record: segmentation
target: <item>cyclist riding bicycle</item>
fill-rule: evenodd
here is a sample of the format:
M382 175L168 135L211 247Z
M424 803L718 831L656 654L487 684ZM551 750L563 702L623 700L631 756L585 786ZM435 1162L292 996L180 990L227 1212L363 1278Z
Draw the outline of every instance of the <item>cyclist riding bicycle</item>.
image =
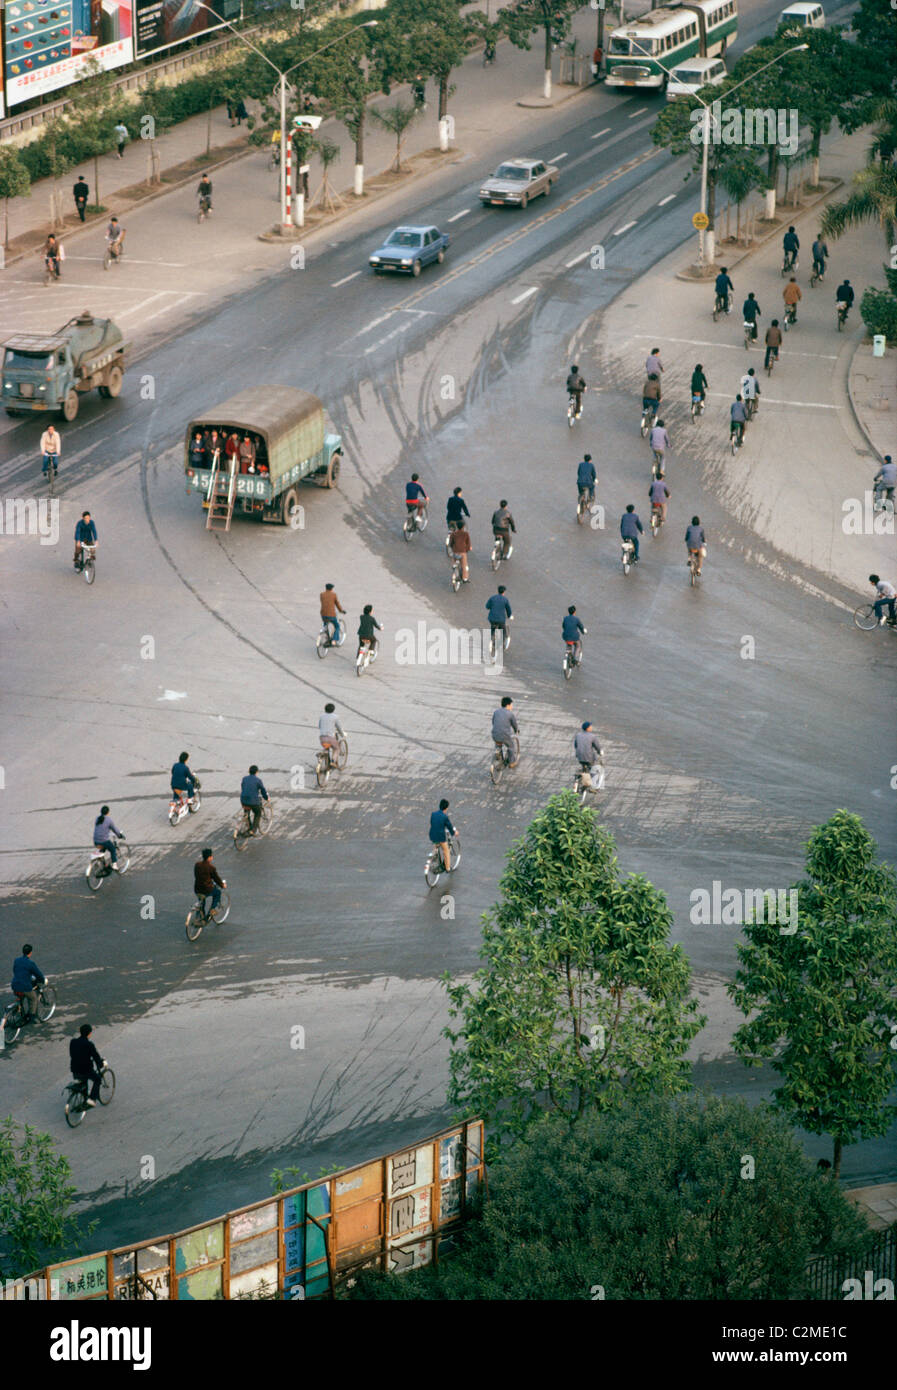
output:
M99 1098L101 1079L101 1071L107 1065L90 1039L92 1028L88 1022L80 1026L78 1037L70 1040L69 1047L71 1073L76 1082L92 1083L89 1096L86 1101L87 1107L94 1108Z
M107 226L105 235L109 251L116 258L122 253L125 229L119 222L117 217L113 216Z
M180 753L178 761L171 767L170 782L170 787L173 794L179 801L183 802L194 795L197 783L188 765L189 753L185 751Z
M81 557L83 545L96 545L98 537L96 526L91 517L90 511L85 511L76 525L74 533L74 566L78 568Z
M60 277L61 263L64 258L64 252L61 243L55 235L51 233L47 236L42 252L46 266L57 279Z
M250 834L255 834L261 817L262 801L269 801L267 792L261 779L258 775L258 765L252 764L247 775L242 778L240 795L241 805L249 812Z
M765 360L764 365L768 367L771 357L779 358L779 352L783 339L782 331L779 325L778 319L773 319L772 323L765 336Z
M45 976L31 958L33 947L29 942L22 945L22 954L14 959L12 978L10 988L20 1001L23 1019L27 1022L35 1016L37 1008L37 987L45 983Z
M747 421L747 411L740 392L730 407L730 434L737 435L739 444L743 443L744 434Z
M346 612L339 600L333 584L328 582L319 597L321 617L323 625L328 629L329 641L333 644L339 642L341 631L338 615Z
M339 746L338 739L346 738L335 712L335 705L331 703L326 703L324 712L319 719L318 725L320 746L337 754Z
M633 504L628 504L620 520L620 534L622 539L631 541L633 546L633 563L637 563L639 559L639 535L643 533L643 527Z
M846 277L836 290L836 302L839 306L842 304L846 306L845 320L854 301L855 293L849 281Z
M574 736L574 753L583 771L589 771L597 764L603 764L603 752L597 735L593 730L592 723L586 719Z
M727 267L723 267L716 277L715 284L715 291L717 303L728 315L731 311L730 302L730 294L734 294L734 286L729 276Z
M491 522L494 537L502 537L502 559L509 559L514 548L509 537L512 531L516 534L516 527L506 499L501 499L499 507L492 515Z
M869 574L869 581L874 587L877 596L873 604L874 612L881 626L887 621L893 625L897 620L897 592L891 583L882 579L876 574ZM889 616L886 619L884 611L887 607Z
M463 518L451 532L449 550L453 566L456 560L460 563L462 583L469 583L469 562L468 558L472 550L471 539Z
M689 562L694 555L696 559L696 573L700 576L706 545L706 534L697 515L693 516L685 534L685 542L687 546Z
M793 275L783 289L783 298L786 308L786 313L790 308L792 322L797 322L797 305L802 297L802 292Z
M693 398L699 396L703 402L705 398L705 394L709 384L704 372L702 364L698 363L693 370L691 378L691 393Z
M213 852L211 848L207 847L201 851L201 859L194 864L194 893L203 900L203 910L205 914L205 901L211 896L212 901L209 911L214 911L220 904L222 890L227 886L226 881L221 878L213 862Z
M645 379L642 389L642 396L643 412L650 410L652 415L656 415L662 397L660 376L655 372Z
M197 188L197 197L201 206L204 200L208 200L208 210L212 209L212 183L207 172L202 175Z
M450 871L449 838L456 835L455 827L447 813L450 804L448 799L442 798L439 803L438 810L431 813L428 836L431 843L439 846L446 871Z
M360 655L364 647L369 646L375 652L378 646L375 633L382 630L382 626L377 619L373 616L372 605L368 604L364 608L359 620L359 626L357 631L358 645L356 656Z
M893 461L891 455L885 455L884 460L881 467L874 477L873 482L876 495L890 501L894 501L895 488L897 488L897 465Z
M116 840L125 838L124 833L115 824L110 815L110 809L108 805L103 805L94 823L93 830L93 842L96 847L104 849L109 854L113 871L120 872L117 860L117 849Z
M416 513L418 517L422 514L424 508L429 502L429 498L419 480L419 474L415 472L411 475L411 480L405 486L405 494L406 514Z
M657 478L653 479L649 487L649 498L651 503L652 511L657 511L665 523L668 503L671 495L665 481L665 474L661 471Z
M510 766L515 766L519 756L518 751L515 747L515 736L519 736L519 728L516 716L513 712L513 702L512 697L506 696L502 698L500 707L493 712L491 726L493 742L497 747L504 746L508 749Z
M562 621L562 635L564 642L574 648L574 659L579 663L582 659L582 636L587 635L587 630L577 615L575 605L571 605Z
M455 530L462 522L464 517L470 517L470 513L462 494L462 489L459 485L454 490L446 505L446 523L449 531Z
M821 235L813 242L812 251L814 273L820 278L824 277L825 269L825 263L829 253L827 244L821 239Z
M58 471L59 458L61 451L61 440L58 432L52 422L40 437L40 449L42 456L42 472L45 476L51 466Z
M798 251L800 245L798 236L793 226L789 226L788 230L783 237L783 245L785 264L789 269L796 265Z
M759 404L760 387L754 368L750 368L743 376L741 380L741 393L748 415L755 414Z
M595 488L597 481L597 474L590 454L586 453L577 468L577 484L578 494L585 490L588 490L590 505L595 499Z
M752 339L756 340L758 329L758 325L757 321L761 315L761 310L758 302L755 297L753 292L749 292L747 299L743 303L742 311L744 324L752 324Z
M582 396L587 387L585 380L581 376L577 365L573 363L566 380L566 389L568 396L574 398L574 408L577 418L582 414Z
M513 615L510 603L506 596L506 586L499 585L496 593L487 600L485 606L490 624L490 635L494 636L497 630L504 638L507 622L513 619Z
M663 373L664 369L660 356L660 349L655 346L651 351L645 362L645 368L646 376L650 377L653 373L659 376Z
M664 421L661 419L656 421L650 433L650 444L653 451L659 455L659 466L662 470L666 448L671 448L670 439L666 429Z

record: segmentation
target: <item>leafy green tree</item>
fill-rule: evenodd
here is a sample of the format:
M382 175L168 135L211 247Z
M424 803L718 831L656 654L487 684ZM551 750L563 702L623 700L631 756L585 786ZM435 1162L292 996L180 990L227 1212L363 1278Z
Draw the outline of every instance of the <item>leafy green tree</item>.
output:
M564 41L569 35L573 16L581 7L580 0L517 0L516 4L510 4L500 12L500 21L511 42L517 47L529 51L532 47L531 36L538 31L542 32L544 40L544 63L543 94L546 99L551 98L551 56L553 48Z
M396 138L396 149L393 165L394 172L400 172L402 167L402 152L406 131L419 114L417 108L397 101L390 106L371 109L371 115L375 122L391 133Z
M890 0L861 0L851 17L851 27L860 45L875 55L880 72L890 94L897 94L897 10L890 4Z
M149 182L161 182L160 159L157 148L156 142L173 123L166 91L151 79L139 94L133 117L138 122L137 137L149 144Z
M33 1272L40 1264L60 1259L67 1249L81 1241L83 1233L78 1222L69 1212L78 1190L70 1180L71 1169L68 1160L58 1153L52 1137L27 1125L19 1126L10 1115L0 1125L0 1278L21 1278Z
M434 77L439 89L438 118L443 118L447 112L451 73L466 58L471 42L470 28L461 15L461 0L428 0L424 7L419 0L390 0L383 14L382 30L378 24L377 45L384 59L384 74L390 82L407 82L419 77Z
M731 75L736 83L749 79L739 90L739 106L753 110L768 111L776 118L780 112L798 112L798 120L804 119L799 104L807 93L807 85L812 79L803 53L789 52L796 47L794 36L781 36L763 39L739 59ZM779 144L778 120L774 119L771 125L754 123L753 140L759 151L765 150L767 163L766 178L766 218L774 219L780 156L785 152ZM758 70L778 59L773 66L766 66L764 72ZM787 135L792 135L789 118Z
M93 164L94 202L97 208L101 207L99 159L115 147L114 124L111 107L117 96L113 73L103 69L95 58L90 58L85 78L72 85L66 117L72 128L73 144L77 145L76 161L91 159Z
M897 1108L887 1100L897 1075L892 1044L897 1016L897 878L892 867L876 863L876 845L859 817L840 809L823 825L815 828L806 847L807 879L797 884L798 930L787 933L776 923L755 921L744 926L746 943L737 947L740 965L729 993L749 1020L734 1034L733 1046L749 1067L768 1057L783 1083L773 1092L773 1102L792 1122L812 1133L833 1136L833 1174L839 1176L843 1145L887 1133Z
M761 185L762 175L755 156L748 148L742 148L736 152L731 153L728 159L722 162L716 175L716 182L736 205L736 240L740 240L742 204L752 191Z
M575 1120L590 1105L612 1110L627 1096L653 1090L674 1092L689 1086L688 1045L706 1021L689 995L689 966L682 948L667 941L673 918L661 894L641 875L619 876L613 839L568 790L553 797L511 849L500 885L501 900L484 918L482 964L471 986L445 981L458 1031L445 1030L451 1042L449 1101L465 1112L483 1114L496 1138L523 1133L544 1106Z
M26 167L22 162L15 147L10 145L0 145L0 196L4 200L5 220L4 246L9 247L9 198L28 196L30 189L30 176Z
M589 1112L573 1128L559 1116L545 1116L490 1169L488 1200L479 1203L460 1238L459 1249L436 1266L402 1275L362 1274L348 1296L362 1299L531 1300L756 1300L812 1297L806 1278L806 1261L816 1254L856 1254L869 1239L868 1228L834 1181L812 1168L785 1122L763 1106L750 1107L740 1099L654 1096L630 1102L618 1113Z
M354 143L354 195L361 198L364 190L365 141L369 99L383 84L379 21L378 29L360 30L314 59L310 78L311 90L325 101L336 117L348 132ZM347 27L344 21L336 21L321 34L321 42L338 29Z

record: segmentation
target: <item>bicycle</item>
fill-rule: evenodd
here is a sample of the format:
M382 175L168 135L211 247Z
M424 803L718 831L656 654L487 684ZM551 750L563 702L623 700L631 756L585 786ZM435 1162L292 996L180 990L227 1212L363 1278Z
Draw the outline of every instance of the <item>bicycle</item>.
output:
M457 832L448 839L449 853L449 869L446 869L440 845L431 845L431 849L425 864L424 875L428 888L432 888L438 884L440 878L444 875L455 871L460 863L461 855L460 837Z
M77 1128L81 1123L90 1106L88 1105L87 1080L75 1080L70 1082L62 1091L66 1120L70 1128ZM98 1101L101 1106L107 1106L113 1098L115 1087L115 1076L110 1067L104 1065L100 1072L100 1087Z
M765 363L767 377L771 377L775 364L778 359L778 349L774 348L769 351L767 356L766 365Z
M418 508L409 508L403 526L403 535L406 542L410 542L414 535L425 530L428 524L428 511L426 505Z
M267 835L272 822L273 814L270 801L263 801L260 808L242 807L233 832L233 839L234 847L239 853L247 848L249 839L257 835L262 836ZM252 820L249 812L254 809L260 809L256 830L252 830Z
M577 393L569 391L568 395L567 418L568 426L572 429L575 423L581 418L583 409L582 400L582 393L579 394L577 405Z
M659 504L652 504L650 522L650 526L652 539L656 539L664 524L664 518L662 508Z
M594 764L581 763L580 768L574 778L573 789L580 801L584 805L590 795L594 795L604 787L605 781L605 773L603 759ZM597 777L593 774L597 766Z
M624 575L628 575L634 563L635 548L634 541L630 538L623 538L621 542L621 564Z
M690 574L690 583L692 587L695 587L699 578L701 578L701 572L700 561L704 558L696 552L689 551L688 562L687 561Z
M577 511L577 522L579 525L583 524L594 503L593 490L587 487L580 490L578 498Z
M794 271L796 272L799 267L799 263L796 252L788 251L784 253L783 263L781 269L781 277Z
M578 653L576 649L580 644L576 641L565 641L565 653L563 663L563 672L565 681L571 679L574 671L582 662L581 646Z
M640 433L642 438L647 437L653 425L659 406L659 402L653 402L648 406L643 405L643 409L640 422Z
M325 621L316 639L316 649L318 657L323 660L331 648L339 648L344 644L347 634L347 624L344 622L340 624L340 637L334 641L332 626Z
M32 1021L44 1023L49 1021L56 1009L57 997L56 991L45 978L44 983L34 988L37 998L36 1008L26 1008L23 993L16 992L15 1000L6 1007L2 1022L3 1038L1 1046L5 1047L17 1039L22 1028Z
M44 462L42 472L47 477L49 496L54 496L55 486L55 481L58 471L58 454L49 454L44 456Z
M753 395L745 398L744 402L745 406L747 421L751 421L757 413L759 406L759 399L758 395Z
M82 574L85 581L88 585L92 585L95 579L96 569L96 544L81 543L81 552L78 560L74 565L75 571Z
M783 324L784 329L787 333L790 327L796 325L797 317L797 308L796 304L788 304L785 308L785 312Z
M103 267L107 272L113 263L119 263L123 257L123 238L119 237L116 241L107 243L103 259Z
M501 626L493 625L491 630L490 639L490 658L494 664L498 658L499 645L503 652L508 650L511 638L509 627L507 625ZM500 642L496 640L499 633L501 634Z
M201 223L209 216L212 208L211 197L207 195L204 195L199 198L198 213L198 222Z
M355 663L356 675L360 678L364 672L373 661L375 661L379 650L379 643L375 641L369 641L361 644L357 654Z
M46 288L51 282L60 280L61 276L61 269L59 260L45 255L44 262L44 272L43 283Z
M197 894L196 899L185 920L185 930L187 938L191 942L197 940L205 926L210 922L222 924L229 915L231 903L230 895L227 889L222 889L218 905L206 910L206 902L211 900L211 895Z
M837 307L837 331L841 332L846 322L849 310L849 306L844 302L838 300Z
M90 858L86 872L86 876L89 888L93 891L97 891L102 887L103 883L114 871L111 857L108 850L100 846L96 846ZM130 849L125 840L121 839L116 841L118 873L123 874L127 872L130 861Z
M496 743L490 768L490 776L493 784L498 785L505 770L516 767L520 755L519 738L512 736L512 748L504 743Z
M316 764L316 779L318 787L323 788L326 784L332 771L341 771L346 768L348 757L348 743L344 736L337 739L336 757L334 759L334 750L329 747L322 747L318 752Z
M755 333L755 323L751 320L745 320L743 325L744 339L744 346L746 350L750 350L754 341Z
M814 262L814 267L810 279L810 287L813 288L819 283L824 282L825 271L824 264L820 265L818 262Z
M692 393L691 408L691 416L693 423L698 418L703 415L705 407L705 402L703 396L699 393Z
M874 604L870 602L859 607L855 610L853 616L855 625L862 631L872 631L881 626L889 627L893 630L897 630L897 620L888 616L884 624L880 624L879 619L875 612Z
M491 554L491 567L493 571L497 571L503 560L509 558L512 548L511 542L500 535L494 536L494 542Z
M742 446L744 438L744 424L739 422L736 428L730 427L730 447L733 458Z
M450 575L450 580L451 586L454 592L458 592L463 582L462 573L462 567L460 557L454 557L452 563Z
M658 478L660 473L664 471L664 457L665 451L662 449L652 449L652 475L655 480Z
M715 297L715 303L713 313L713 321L716 322L720 314L729 314L729 299L728 294L717 294Z

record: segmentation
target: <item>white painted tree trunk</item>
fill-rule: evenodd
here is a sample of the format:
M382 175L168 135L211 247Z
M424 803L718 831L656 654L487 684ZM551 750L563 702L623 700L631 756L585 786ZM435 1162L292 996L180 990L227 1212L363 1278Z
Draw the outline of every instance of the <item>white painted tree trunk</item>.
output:
M546 100L550 100L552 93L552 75L550 66L547 66L544 72L543 94Z
M714 265L716 255L715 236L715 230L712 228L708 228L705 233L705 261L707 265Z
M776 191L775 187L766 189L765 196L765 220L772 220L775 218L776 208Z
M439 134L439 147L441 152L447 152L449 149L449 122L445 117L440 119L438 124Z
M820 160L817 155L812 161L812 177L811 182L814 187L818 187L820 178Z
M362 197L364 192L364 165L360 163L356 163L354 167L354 184L353 188L354 196L358 197Z

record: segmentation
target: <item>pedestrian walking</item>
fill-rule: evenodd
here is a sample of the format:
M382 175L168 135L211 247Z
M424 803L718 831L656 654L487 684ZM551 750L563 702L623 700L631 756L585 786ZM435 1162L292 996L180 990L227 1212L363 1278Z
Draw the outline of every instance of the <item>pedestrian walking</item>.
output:
M117 145L118 158L122 160L125 146L129 138L129 133L125 123L121 120L115 125L114 132Z
M232 127L236 124L235 117L234 104L229 97L226 101L226 111L231 127Z
M237 102L235 110L236 122L239 127L243 119L248 120L248 112L241 97Z
M89 194L89 187L82 173L73 187L73 194L79 216L82 223L85 221L85 212Z

